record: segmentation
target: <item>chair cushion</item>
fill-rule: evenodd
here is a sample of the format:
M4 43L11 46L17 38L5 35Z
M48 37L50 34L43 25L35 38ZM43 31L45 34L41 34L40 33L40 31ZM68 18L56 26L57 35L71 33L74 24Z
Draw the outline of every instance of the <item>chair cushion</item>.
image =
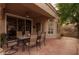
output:
M33 40L31 43L30 41L30 46L32 46L36 44L36 40L35 43Z
M17 42L12 42L7 44L9 45L7 46L13 46L17 44Z
M8 43L15 42L17 41L15 40L12 40L8 41Z
M29 44L30 43L26 43L27 47Z

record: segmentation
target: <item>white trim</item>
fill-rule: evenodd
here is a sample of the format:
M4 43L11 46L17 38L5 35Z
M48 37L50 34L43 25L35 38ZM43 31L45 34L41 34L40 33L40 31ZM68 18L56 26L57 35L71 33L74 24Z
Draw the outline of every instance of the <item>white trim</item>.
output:
M17 20L17 26L18 24L18 18ZM17 27L17 32L18 30L18 25Z
M33 19L29 18L17 15L9 13L5 13L6 16L12 16L17 18L26 19L24 20L28 19L26 20L31 20Z
M9 13L5 13L6 16L12 16L17 18L26 19L26 17L20 16L13 14Z
M5 33L7 33L7 16L5 14Z
M31 33L33 33L34 29L33 27L34 23L33 21L35 20L32 20L31 25Z

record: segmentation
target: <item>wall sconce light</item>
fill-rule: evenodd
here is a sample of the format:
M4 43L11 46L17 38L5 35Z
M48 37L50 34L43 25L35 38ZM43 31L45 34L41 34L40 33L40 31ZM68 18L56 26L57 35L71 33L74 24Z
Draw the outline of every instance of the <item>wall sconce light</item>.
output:
M35 28L35 25L33 25L33 28Z

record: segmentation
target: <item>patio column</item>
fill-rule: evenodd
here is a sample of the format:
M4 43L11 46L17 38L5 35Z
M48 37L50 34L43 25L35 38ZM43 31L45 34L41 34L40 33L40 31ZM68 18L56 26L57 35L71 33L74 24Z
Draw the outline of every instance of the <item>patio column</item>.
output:
M58 36L58 30L57 26L58 20L56 19L54 19L53 26L53 38L57 38Z
M3 4L0 4L0 34L5 32L5 21L3 17L4 16L3 13Z

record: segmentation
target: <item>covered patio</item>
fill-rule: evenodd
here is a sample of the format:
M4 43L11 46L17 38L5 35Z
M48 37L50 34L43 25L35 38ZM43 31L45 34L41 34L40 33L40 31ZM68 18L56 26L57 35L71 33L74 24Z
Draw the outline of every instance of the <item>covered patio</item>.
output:
M1 14L0 15L0 24L1 30L0 28L0 33L6 33L10 38L7 39L10 41L11 41L15 39L28 39L26 40L20 40L22 43L20 47L22 47L22 51L23 50L25 49L24 45L26 45L28 49L27 49L29 52L29 45L32 43L32 45L36 44L36 42L40 49L41 47L40 45L44 43L45 44L45 41L50 38L57 38L58 36L58 28L57 30L58 17L56 11L52 5L50 4L42 4L32 3L26 4L18 3L20 4L16 3L11 4L7 3L9 4L5 3L7 4L1 4L0 7ZM11 46L13 42L12 42L10 46L10 47L14 48ZM42 39L42 41L41 41L38 39ZM18 46L17 44L16 48ZM19 46L18 49L20 49ZM5 48L5 43L4 46ZM12 29L12 33L11 31ZM42 43L40 42L44 42ZM32 42L31 41L32 39ZM37 49L38 51L38 48Z

